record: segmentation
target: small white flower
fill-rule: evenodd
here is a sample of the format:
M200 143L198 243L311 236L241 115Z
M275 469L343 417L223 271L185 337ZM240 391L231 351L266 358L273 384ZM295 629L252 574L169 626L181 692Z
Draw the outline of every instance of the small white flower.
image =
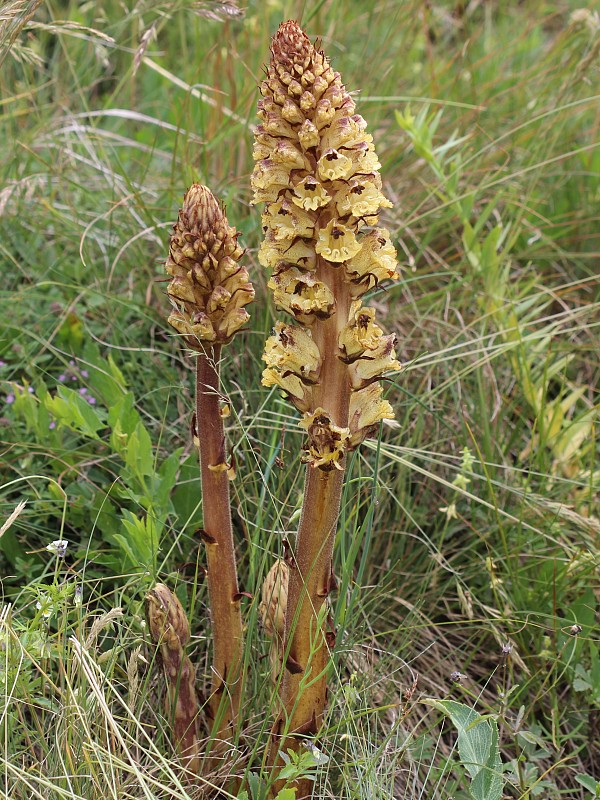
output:
M82 586L78 585L75 590L73 601L74 605L79 606L82 604L83 592Z
M65 557L68 545L68 541L60 539L54 541L48 545L47 544L46 550L51 553L57 555L60 559Z
M48 618L52 615L53 611L53 604L51 599L49 595L45 594L40 596L40 599L36 603L36 609L41 611L44 618Z
M448 506L440 507L438 510L441 512L446 514L448 520L454 519L458 519L458 516L455 502L451 502Z

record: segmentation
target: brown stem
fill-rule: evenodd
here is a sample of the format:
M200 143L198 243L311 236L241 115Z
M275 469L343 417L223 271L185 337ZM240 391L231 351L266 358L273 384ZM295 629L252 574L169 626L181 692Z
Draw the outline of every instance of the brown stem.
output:
M333 572L333 550L345 469L324 470L310 466L307 469L302 512L290 574L286 615L285 667L282 684L282 708L273 728L270 749L270 762L273 766L278 760L278 752L299 748L301 737L316 734L321 726L327 698L327 671L329 660L329 645L323 627L321 611L334 583ZM322 259L318 259L318 277L329 285L336 298L336 313L327 320L314 322L313 335L323 359L319 383L314 396L314 405L324 407L331 415L334 423L342 427L347 426L350 390L347 368L339 358L338 335L348 317L350 297L340 269L333 268ZM312 781L296 782L298 800L311 795Z
M343 472L336 470L327 472L309 467L307 471L304 507L299 528L296 555L290 569L290 579L288 592L287 621L289 628L286 650L287 656L283 681L282 699L283 709L274 732L280 736L285 723L290 734L316 735L321 724L326 700L326 675L329 652L319 615L331 588L332 578L332 554L344 476ZM297 740L286 739L283 745L279 740L273 743L276 749L297 748Z
M207 550L207 577L213 632L213 665L211 687L210 707L215 723L215 735L221 739L228 739L233 732L239 713L242 688L241 664L243 645L242 623L231 517L224 431L219 400L219 361L221 353L221 345L205 345L205 352L199 352L197 360L197 388L196 407L197 431L200 444L200 456L204 528L202 535Z

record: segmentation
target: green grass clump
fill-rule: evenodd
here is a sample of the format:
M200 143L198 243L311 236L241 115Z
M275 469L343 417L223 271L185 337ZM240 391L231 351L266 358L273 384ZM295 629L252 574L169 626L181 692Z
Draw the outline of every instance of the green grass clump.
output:
M589 798L599 772L598 723L600 717L598 455L599 174L599 14L574 2L485 3L305 2L223 3L61 3L10 2L0 18L0 261L2 265L0 355L1 444L0 545L4 600L0 653L3 791L11 798L197 797L210 792L180 772L169 739L160 676L144 621L143 593L160 579L193 615L190 653L202 682L210 684L210 627L202 565L197 456L188 431L194 399L189 354L175 345L167 325L164 265L167 237L186 187L198 179L226 200L229 219L241 232L258 297L250 325L230 348L221 373L233 414L226 422L238 474L231 486L241 585L247 642L246 733L210 781L220 786L228 775L243 777L259 796L272 690L267 638L258 624L259 585L298 522L303 480L296 460L301 440L291 408L260 386L261 351L274 319L255 254L261 237L259 214L250 205L251 146L257 91L271 36L282 19L295 18L325 46L373 132L392 209L384 220L400 253L400 284L370 296L387 331L396 331L405 371L387 389L399 423L350 459L336 547L338 590L332 605L338 636L327 726L319 746L300 766L318 773L316 796L467 798L471 784L459 761L455 733L422 697L457 700L497 720L506 796ZM45 549L56 539L69 541L64 559Z

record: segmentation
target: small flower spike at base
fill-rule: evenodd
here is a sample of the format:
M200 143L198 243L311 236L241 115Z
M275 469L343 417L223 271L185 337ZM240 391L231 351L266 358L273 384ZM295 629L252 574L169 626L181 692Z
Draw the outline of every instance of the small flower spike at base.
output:
M201 471L203 526L202 535L207 555L207 578L213 637L213 656L209 713L214 722L214 735L225 742L233 737L239 717L243 680L242 670L243 634L229 496L229 478L233 471L226 458L223 408L229 409L229 403L221 403L220 366L222 348L249 320L245 306L254 299L254 290L245 267L240 263L243 253L236 230L229 223L222 207L207 187L195 183L187 192L170 240L170 248L166 269L171 278L167 291L174 309L168 321L196 353L196 423Z
M277 306L294 319L291 325L278 323L265 348L263 384L279 387L303 416L300 426L308 433L303 459L308 464L303 507L295 549L290 559L284 651L287 655L282 678L282 710L273 728L271 763L279 763L279 752L298 748L300 737L319 733L326 701L326 677L331 637L321 630L322 610L332 585L332 555L347 454L378 430L380 421L393 418L392 406L382 398L381 375L401 368L394 351L396 336L385 335L375 319L375 310L364 306L360 298L369 290L398 277L396 255L387 230L377 227L379 210L392 206L383 193L379 162L365 121L356 111L353 99L323 53L316 49L296 22L283 22L272 40L271 59L261 89L254 151L253 202L266 204L262 216L264 238L258 261L273 272L268 284ZM308 789L308 782L297 783L299 799Z
M165 584L158 584L146 595L146 614L151 637L159 651L167 684L167 691L165 703L166 718L171 722L175 743L186 763L186 767L194 772L198 772L199 764L199 742L197 732L197 720L199 708L195 682L195 670L185 651L190 637L189 624L185 613L178 599Z

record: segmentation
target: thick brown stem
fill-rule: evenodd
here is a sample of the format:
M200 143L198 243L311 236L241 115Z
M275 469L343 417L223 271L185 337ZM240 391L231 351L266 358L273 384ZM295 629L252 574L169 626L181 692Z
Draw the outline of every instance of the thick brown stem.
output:
M308 465L302 512L290 574L286 615L286 636L282 685L282 706L272 732L270 764L277 764L279 752L299 748L302 737L317 734L322 724L327 698L327 677L331 639L324 630L323 606L334 584L333 569L333 550L345 470L339 469L324 470ZM314 322L313 336L323 357L319 384L315 392L315 407L322 406L331 413L334 423L343 427L347 425L350 388L346 369L339 357L338 338L340 327L347 318L350 299L339 272L318 258L318 277L329 285L337 299L337 313L327 320ZM312 781L300 781L296 784L298 800L310 796Z
M329 650L320 614L332 585L332 554L344 476L340 470L325 471L308 467L304 508L299 528L296 555L290 569L287 614L288 631L282 697L282 710L274 730L274 757L279 750L298 746L298 737L280 739L286 727L289 734L311 735L317 733L322 721L327 692L326 685Z
M241 666L243 645L242 623L231 517L224 430L219 399L219 362L221 351L220 345L205 345L205 351L199 353L197 363L197 430L200 446L200 455L204 528L202 535L207 551L207 576L213 635L213 666L211 688L210 707L215 723L214 733L221 739L228 739L234 730L239 713L242 688Z

